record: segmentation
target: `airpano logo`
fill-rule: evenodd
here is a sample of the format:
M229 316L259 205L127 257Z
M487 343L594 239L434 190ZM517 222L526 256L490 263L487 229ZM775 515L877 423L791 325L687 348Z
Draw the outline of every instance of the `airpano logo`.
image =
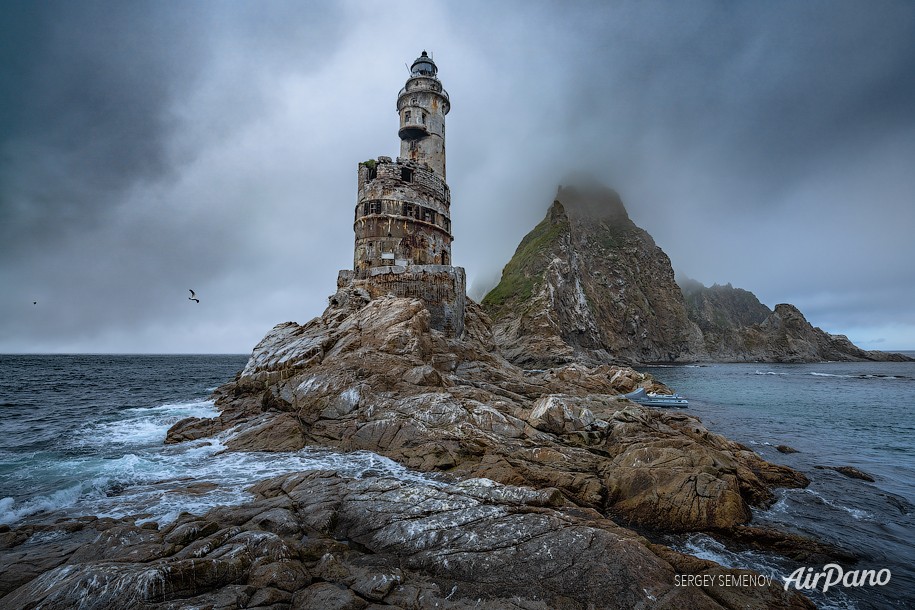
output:
M878 570L853 570L845 572L839 564L827 564L818 572L814 572L812 567L801 567L792 572L790 576L785 579L784 589L787 591L792 583L797 590L821 590L824 594L832 587L840 585L844 587L881 586L888 584L891 579L891 571L886 568Z

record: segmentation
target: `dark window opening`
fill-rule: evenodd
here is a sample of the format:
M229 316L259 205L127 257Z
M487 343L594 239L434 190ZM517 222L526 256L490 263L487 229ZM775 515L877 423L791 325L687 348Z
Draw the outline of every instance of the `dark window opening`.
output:
M422 124L426 125L426 117L424 113L421 113L421 120Z
M427 208L423 208L422 213L423 211L423 220L427 222L433 222L434 216L434 212L431 210Z
M381 214L381 201L373 201L368 203L368 214Z
M403 205L403 215L409 217L413 217L414 215L414 207L412 204L406 203L404 204Z
M403 167L405 168L401 168L401 179L405 182L412 182L413 178L413 170L409 168Z
M405 111L405 122L410 122L411 118L411 111L407 110L409 111Z
M450 220L446 218L443 219L443 224L446 231L450 233Z
M368 168L367 181L375 180L374 179L378 177L377 176L377 167L373 166Z

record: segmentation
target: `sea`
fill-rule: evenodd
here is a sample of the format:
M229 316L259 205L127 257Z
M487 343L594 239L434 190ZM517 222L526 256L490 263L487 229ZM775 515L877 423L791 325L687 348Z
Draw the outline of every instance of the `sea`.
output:
M858 563L843 570L890 570L891 580L885 586L831 587L825 592L804 590L820 608L915 608L915 362L828 362L812 364L717 364L639 368L689 399L688 414L699 417L708 429L746 445L770 462L786 465L804 473L812 481L805 489L776 489L776 502L766 510L754 510L753 525L771 526L833 544L860 557ZM670 537L666 541L678 550L729 566L755 569L781 583L799 568L820 572L824 566L793 562L778 556L729 545L704 534ZM828 467L852 466L875 478L873 483L850 478ZM798 451L787 455L776 449L782 444ZM901 352L915 358L915 352Z
M167 523L185 511L199 514L216 505L242 503L251 497L245 489L258 480L288 472L331 469L353 477L388 476L439 484L435 479L370 452L343 453L312 447L291 453L243 453L223 451L230 431L211 439L165 446L167 428L184 417L213 417L218 414L210 397L216 387L232 379L248 359L243 355L0 355L0 524L14 525L80 515L135 517L140 522ZM834 587L825 593L805 591L822 609L915 608L915 366L911 363L730 364L642 368L691 400L687 412L701 419L709 429L745 444L768 460L802 470L812 481L807 489L776 491L776 502L766 510L754 510L753 521L823 540L851 551L862 559L849 569L891 570L891 581L884 586ZM821 570L824 566L800 564L775 555L726 544L704 534L669 536L664 541L685 552L733 567L749 568L771 576L779 583L799 567ZM849 465L872 475L875 483L863 482L820 467ZM777 452L778 444L798 450L790 455Z

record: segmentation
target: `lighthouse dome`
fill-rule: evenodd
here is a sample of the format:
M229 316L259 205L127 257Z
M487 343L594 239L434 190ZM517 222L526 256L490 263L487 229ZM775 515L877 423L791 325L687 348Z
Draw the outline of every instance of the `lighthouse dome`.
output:
M412 75L421 76L435 76L437 73L437 68L433 60L428 55L426 51L423 51L420 57L414 61L411 67L411 71Z

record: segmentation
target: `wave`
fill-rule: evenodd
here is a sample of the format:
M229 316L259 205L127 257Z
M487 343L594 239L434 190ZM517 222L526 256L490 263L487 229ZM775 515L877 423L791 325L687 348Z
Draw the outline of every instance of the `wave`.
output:
M124 409L119 412L120 419L112 421L103 421L90 424L73 436L71 443L77 447L98 447L102 449L109 449L120 446L147 446L161 443L165 439L168 429L178 421L187 417L210 418L218 416L219 412L210 400L198 400L178 403L170 403L152 407L143 407Z
M252 498L246 489L259 480L293 472L331 470L351 478L389 477L439 486L447 484L433 476L412 471L388 458L366 451L344 453L322 448L305 448L299 451L286 453L256 452L224 452L226 433L218 438L167 446L161 444L117 457L85 456L56 461L31 470L27 476L43 481L57 481L58 490L19 501L11 497L0 499L0 523L12 525L33 515L53 513L58 516L91 514L100 517L141 516L138 522L155 521L161 524L171 522L182 512L202 513L217 505L239 504ZM107 439L117 438L109 433Z
M873 515L867 511L853 508L834 502L812 489L808 488L802 490L803 492L814 496L815 500L816 501L836 509L842 510L846 512L855 519L861 521L866 521L873 520Z
M911 380L911 377L885 374L842 374L818 372L809 372L808 374L812 376L837 378L860 379L870 379L903 380Z
M123 409L121 413L164 413L181 414L185 416L191 415L201 417L214 417L220 413L215 407L214 402L208 399L196 400L161 404L153 407L135 407Z
M674 550L718 563L725 567L735 569L749 569L772 578L773 585L782 585L795 566L779 556L751 550L733 550L706 534L692 534L680 543L671 545ZM817 590L805 590L804 594L814 600L818 608L833 610L849 610L857 608L857 604L840 591L830 590L828 598Z
M753 373L756 375L775 375L784 376L789 374L786 372L764 371L761 371L757 370Z

